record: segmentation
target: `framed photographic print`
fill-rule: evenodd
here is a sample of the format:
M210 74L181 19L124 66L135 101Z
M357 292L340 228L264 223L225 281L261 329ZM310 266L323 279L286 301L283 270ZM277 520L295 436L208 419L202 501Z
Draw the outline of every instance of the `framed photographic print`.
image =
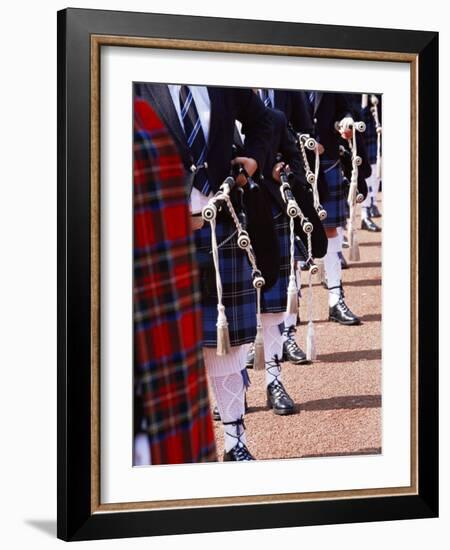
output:
M433 517L438 515L437 231L438 34L427 32L76 9L58 12L58 535L64 541Z

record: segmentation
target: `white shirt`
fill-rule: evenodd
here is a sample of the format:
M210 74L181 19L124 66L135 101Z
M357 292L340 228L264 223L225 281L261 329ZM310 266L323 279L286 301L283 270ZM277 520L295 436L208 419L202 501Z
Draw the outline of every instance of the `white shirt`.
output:
M189 86L199 117L206 143L208 142L211 113L211 106L208 91L206 86ZM208 203L208 199L214 194L211 192L208 197L203 194L193 186L190 197L191 205L190 204L192 214L201 212L203 207ZM168 85L169 91L176 111L182 128L184 129L183 122L181 115L181 109L179 96L181 85Z

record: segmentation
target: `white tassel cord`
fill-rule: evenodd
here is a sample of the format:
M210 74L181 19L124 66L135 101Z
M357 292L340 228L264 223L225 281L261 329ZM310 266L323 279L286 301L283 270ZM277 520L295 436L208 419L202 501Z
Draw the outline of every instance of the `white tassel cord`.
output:
M359 247L356 232L356 198L357 194L358 172L356 136L356 123L353 123L352 128L353 134L352 138L348 140L352 155L352 168L350 186L347 200L349 208L348 236L349 244L349 257L351 261L359 261L360 259Z
M227 320L225 313L225 308L222 302L222 291L223 293L220 271L216 230L216 222L215 218L210 220L211 232L212 252L216 276L216 283L218 302L217 307L218 311L217 326L217 355L222 356L227 355L231 348Z
M263 332L261 318L261 289L265 283L256 264L256 259L248 233L244 231L235 211L230 199L229 196L225 196L225 199L229 212L238 231L238 235L246 235L246 246L242 248L246 251L249 261L252 267L253 281L253 285L256 291L256 326L255 351L254 370L262 370L265 368Z
M295 245L294 222L294 218L290 216L290 261L291 267L287 292L287 305L286 314L298 314L298 291L296 283L295 266Z
M381 178L381 140L382 128L379 121L378 104L379 103L378 99L375 95L371 95L371 101L372 105L370 110L374 119L377 136L377 147L376 170L376 174L377 178Z
M295 203L297 210L297 214L293 216L293 210L287 208L287 214L290 219L290 256L291 268L287 293L287 314L298 314L298 291L296 283L295 270L295 246L294 223L294 219L297 215L300 219L303 230L307 236L308 257L306 263L310 265L309 276L308 305L308 321L307 344L307 356L308 360L314 360L316 357L316 350L313 319L313 301L312 278L312 271L311 266L313 261L312 244L312 235L313 227L303 214L297 203ZM282 187L281 192L285 203L287 202ZM305 230L306 224L310 225L310 229Z
M245 242L245 246L241 246L246 252L249 261L252 267L253 281L253 285L257 294L257 312L256 310L257 331L255 343L255 354L257 351L259 357L262 351L262 368L264 368L264 350L262 336L261 314L260 307L260 294L262 286L264 286L264 280L258 269L255 256L248 233L243 228L237 216L233 205L229 196L229 186L223 188L223 192L210 199L208 206L213 205L216 200L222 200L226 203L229 213L238 232L238 242ZM207 218L211 225L212 237L212 246L213 256L216 274L216 282L218 298L218 318L217 325L218 331L217 338L218 342L217 351L218 356L227 354L230 348L230 343L228 329L228 325L225 314L225 309L222 303L222 288L219 269L218 249L215 230L216 226L215 214L212 218ZM240 241L239 237L246 237ZM255 356L255 367L257 362Z
M310 268L308 275L308 298L307 305L308 325L307 332L306 353L308 361L314 361L316 358L316 348L315 333L313 319L313 300L312 277L312 273ZM307 237L308 239L308 263L311 263L313 259L312 254L312 237L310 232Z
M261 316L261 309L260 305L261 293L261 288L256 287L257 305L257 328L255 342L254 370L264 370L265 366L265 354L264 343L263 330Z
M306 175L307 180L310 184L313 192L313 198L314 206L319 215L319 216L322 221L326 218L327 214L321 205L318 188L318 182L320 163L320 156L317 141L306 134L299 134L299 138L300 150ZM314 171L312 173L306 151L306 147L315 151L315 162Z

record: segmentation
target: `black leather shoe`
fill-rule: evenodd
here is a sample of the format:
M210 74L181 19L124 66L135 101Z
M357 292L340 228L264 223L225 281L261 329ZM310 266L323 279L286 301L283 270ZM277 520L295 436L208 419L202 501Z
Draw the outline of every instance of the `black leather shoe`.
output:
M251 461L256 459L253 456L242 442L238 442L229 452L224 452L223 461Z
M212 411L212 416L214 421L220 421L221 419L220 413L218 409L217 404Z
M303 364L308 362L306 355L296 343L295 338L296 329L293 325L287 328L288 334L287 333L288 338L283 344L283 350L282 361L287 361L293 364Z
M371 206L369 211L370 213L370 217L373 218L380 218L381 216L381 214L377 206L375 204Z
M341 268L344 269L348 269L349 267L349 266L343 254L339 250L338 254L341 264Z
M267 386L267 406L272 409L275 414L280 415L288 415L294 413L294 403L288 394L283 385L280 381L275 380Z
M371 218L363 218L361 221L361 229L363 229L372 232L380 232L381 228L373 222Z
M338 302L335 306L329 308L329 320L345 325L360 325L361 323L360 319L355 315L351 311L346 304L343 297L341 297Z
M246 365L245 363L246 368L251 369L255 368L254 367L255 352L255 348L252 344L247 354L246 361Z

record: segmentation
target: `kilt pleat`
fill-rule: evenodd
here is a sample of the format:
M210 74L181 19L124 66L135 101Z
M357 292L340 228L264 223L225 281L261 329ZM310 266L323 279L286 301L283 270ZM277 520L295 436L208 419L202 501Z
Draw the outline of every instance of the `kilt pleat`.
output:
M361 116L362 120L366 123L366 131L362 134L364 141L367 153L368 160L369 164L375 164L377 159L377 135L375 123L371 112L369 106L361 110Z
M324 227L332 228L336 227L345 226L347 215L347 188L344 183L340 163L333 160L322 159L321 162L321 168L322 176L326 184L328 193L327 200L323 201L322 205L327 212L327 218L322 222Z
M237 244L237 232L231 220L223 218L217 221L216 232L219 251L219 264L223 293L222 298L228 323L231 346L236 346L252 342L256 334L256 292L252 284L252 269L245 251L239 248ZM203 347L217 347L217 293L211 243L211 228L208 222L202 228L194 232L197 259L200 271L203 337Z
M262 292L261 301L261 311L264 313L273 313L285 311L287 306L287 293L290 271L290 237L289 218L280 212L274 216L275 229L279 239L280 251L280 268L279 277L276 283L270 289ZM296 243L295 250L295 259L298 260L300 258L298 248Z

